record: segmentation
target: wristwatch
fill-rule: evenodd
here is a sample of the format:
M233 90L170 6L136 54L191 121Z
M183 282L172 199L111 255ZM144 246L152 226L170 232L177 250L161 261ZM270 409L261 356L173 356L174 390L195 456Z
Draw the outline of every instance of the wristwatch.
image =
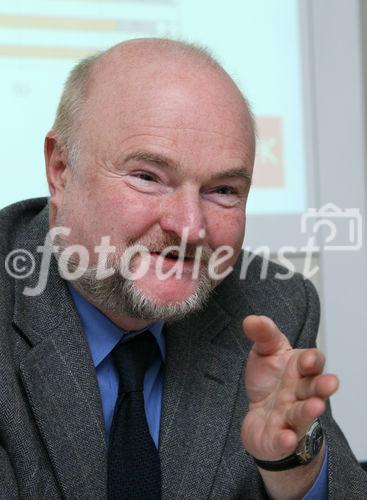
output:
M278 461L267 461L259 460L253 457L255 462L260 468L271 471L282 471L309 464L317 455L321 449L323 443L324 435L322 427L318 419L311 425L311 426L306 434L299 443L296 451L292 454Z

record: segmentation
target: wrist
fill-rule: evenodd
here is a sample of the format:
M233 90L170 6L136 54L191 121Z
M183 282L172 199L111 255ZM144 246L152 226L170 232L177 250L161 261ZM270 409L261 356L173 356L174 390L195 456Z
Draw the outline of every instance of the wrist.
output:
M283 471L310 464L318 455L323 446L324 436L321 425L318 418L310 427L306 434L300 441L294 453L293 453L282 459L275 461L260 460L255 457L253 457L257 466L264 470L272 471L276 472Z
M317 482L321 472L326 455L326 443L324 442L320 451L313 461L306 465L283 471L270 471L262 469L258 466L258 471L261 477L269 497L273 500L293 500L302 498L310 492Z

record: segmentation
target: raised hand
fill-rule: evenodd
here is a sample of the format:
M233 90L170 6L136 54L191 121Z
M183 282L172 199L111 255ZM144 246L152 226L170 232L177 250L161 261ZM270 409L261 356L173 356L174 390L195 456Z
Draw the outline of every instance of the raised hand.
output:
M326 407L325 400L337 390L339 382L335 375L322 374L325 362L324 355L317 349L293 349L286 338L271 319L264 316L249 316L244 321L243 326L245 334L254 344L250 353L246 368L245 379L247 394L250 402L249 411L244 420L242 427L242 439L245 449L256 458L262 460L279 460L293 453L298 443L315 419L324 413Z

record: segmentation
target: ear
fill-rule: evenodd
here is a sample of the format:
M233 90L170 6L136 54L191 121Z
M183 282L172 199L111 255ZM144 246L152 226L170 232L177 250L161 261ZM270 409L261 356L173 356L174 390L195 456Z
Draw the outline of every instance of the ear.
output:
M44 148L44 152L47 178L50 195L50 201L54 206L57 211L62 205L66 184L69 174L70 167L68 165L67 156L65 147L60 141L56 132L51 131L45 136Z

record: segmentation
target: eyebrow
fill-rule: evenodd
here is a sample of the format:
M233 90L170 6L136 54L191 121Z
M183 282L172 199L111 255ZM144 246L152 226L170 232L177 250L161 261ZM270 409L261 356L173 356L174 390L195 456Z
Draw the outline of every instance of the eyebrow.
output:
M131 153L125 157L124 164L132 160L139 161L144 161L157 164L162 167L167 169L171 169L182 173L184 169L182 165L163 155L147 151L137 151ZM244 167L237 167L227 170L221 171L210 176L209 181L218 180L228 178L242 178L247 180L247 182L251 184L252 179L250 174L246 170Z
M183 170L183 167L169 158L163 155L150 152L146 151L136 151L126 156L123 163L126 163L132 160L150 162L166 168L170 168L174 170L181 171Z
M233 168L210 176L210 180L220 180L226 178L241 178L246 179L250 184L252 180L252 179L250 174L243 168L245 167L241 167L237 168Z

